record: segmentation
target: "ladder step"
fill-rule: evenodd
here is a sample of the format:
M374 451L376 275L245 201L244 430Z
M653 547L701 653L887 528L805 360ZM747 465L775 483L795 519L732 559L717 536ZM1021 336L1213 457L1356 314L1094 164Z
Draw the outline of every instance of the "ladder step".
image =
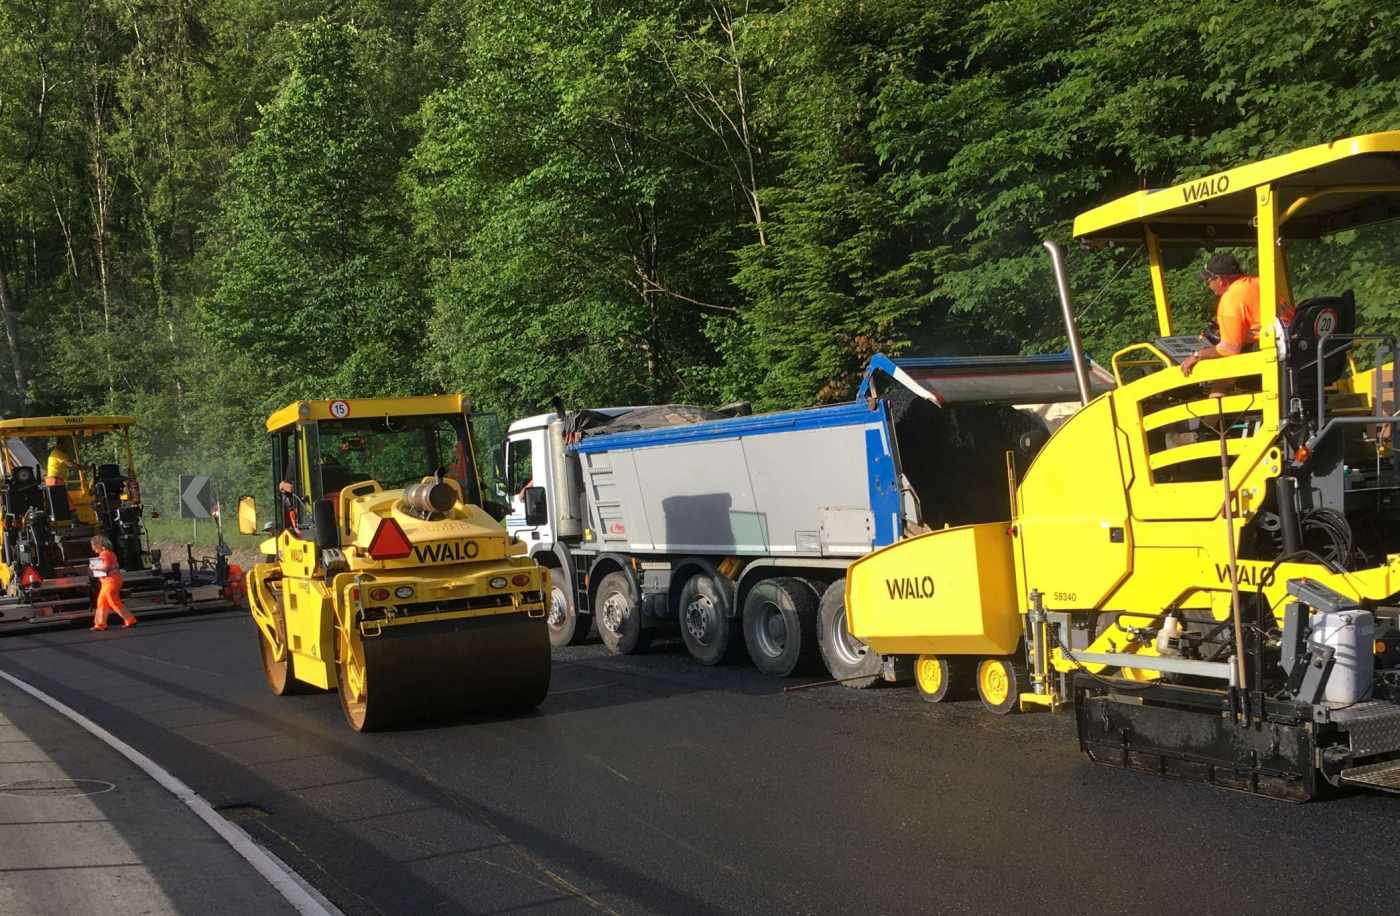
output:
M1400 794L1400 759L1394 759L1343 770L1340 775L1341 783Z

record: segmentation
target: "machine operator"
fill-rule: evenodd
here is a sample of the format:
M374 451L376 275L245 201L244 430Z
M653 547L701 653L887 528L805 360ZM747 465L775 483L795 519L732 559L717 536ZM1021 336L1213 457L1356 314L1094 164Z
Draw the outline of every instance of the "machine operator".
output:
M1246 275L1234 255L1227 252L1218 252L1211 257L1200 273L1208 288L1218 299L1216 317L1220 338L1219 343L1206 346L1182 361L1181 368L1184 375L1190 375L1195 365L1201 360L1231 356L1257 348L1260 330L1259 283L1258 276ZM1293 308L1285 303L1280 305L1279 315L1285 326L1292 320Z
M70 437L61 437L56 439L55 443L48 456L46 464L45 486L65 486L71 474L76 461L74 448Z

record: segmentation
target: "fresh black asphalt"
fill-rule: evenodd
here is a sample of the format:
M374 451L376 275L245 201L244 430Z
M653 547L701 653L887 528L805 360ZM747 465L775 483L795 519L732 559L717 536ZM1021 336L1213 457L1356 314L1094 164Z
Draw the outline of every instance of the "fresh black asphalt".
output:
M349 914L559 912L849 914L1036 911L1045 913L1394 912L1400 900L1400 798L1354 794L1298 806L1091 765L1077 752L1069 715L989 716L973 701L925 705L909 687L858 691L832 685L794 691L744 665L706 669L669 644L633 658L611 658L597 644L556 652L551 696L535 713L372 735L350 733L332 693L276 698L264 686L252 622L242 613L145 622L130 632L61 631L0 638L0 668L35 684L99 722L189 783Z

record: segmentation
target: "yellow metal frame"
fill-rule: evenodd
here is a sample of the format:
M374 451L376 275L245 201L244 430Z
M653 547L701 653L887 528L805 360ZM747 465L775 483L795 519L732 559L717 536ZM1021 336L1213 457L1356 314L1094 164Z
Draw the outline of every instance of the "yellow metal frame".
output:
M137 423L131 416L91 416L83 415L16 418L0 421L0 457L5 474L11 473L17 463L4 441L10 438L50 438L69 437L75 440L113 432L122 433L128 476L135 473L134 452L130 442L129 430Z
M1400 152L1400 130L1352 137L1318 145L1210 175L1161 190L1142 190L1082 213L1074 220L1073 233L1076 238L1111 240L1143 243L1142 227L1153 222L1185 224L1230 222L1225 217L1203 212L1206 203L1292 178L1297 184L1299 198L1312 194L1317 182L1306 177L1308 173L1367 154ZM1375 185L1362 183L1355 185L1357 193L1364 193ZM1326 182L1332 193L1337 193L1338 183ZM1251 215L1246 207L1242 223L1247 224Z
M414 416L440 414L461 414L471 409L470 400L463 395L436 395L387 398L365 398L306 400L294 402L272 413L266 422L266 429L270 432L280 431L303 421L333 421L400 416ZM346 411L338 415L336 409Z

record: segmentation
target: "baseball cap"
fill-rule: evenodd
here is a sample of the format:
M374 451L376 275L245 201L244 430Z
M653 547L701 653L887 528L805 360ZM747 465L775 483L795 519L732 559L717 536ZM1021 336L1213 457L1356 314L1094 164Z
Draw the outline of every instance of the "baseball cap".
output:
M1243 275L1243 271L1238 261L1233 254L1226 252L1217 252L1211 256L1201 272L1202 279L1207 280L1217 277L1234 277Z

